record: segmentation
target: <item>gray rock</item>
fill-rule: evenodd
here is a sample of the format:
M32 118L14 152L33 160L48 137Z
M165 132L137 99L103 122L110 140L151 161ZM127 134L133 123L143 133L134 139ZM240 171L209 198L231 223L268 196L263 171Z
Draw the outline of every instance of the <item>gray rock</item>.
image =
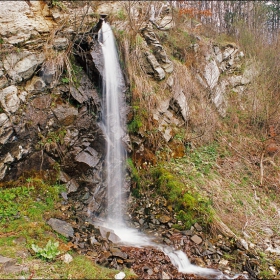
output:
M187 236L192 236L193 235L193 231L191 230L184 230L186 231L182 231L182 235L183 234Z
M210 89L212 89L217 85L220 74L219 68L218 67L216 61L212 59L206 65L204 69L204 78L205 78L208 85Z
M90 244L93 245L100 244L93 235L92 237L91 235L90 240Z
M183 117L184 120L187 121L189 117L189 107L187 101L187 99L185 95L181 89L175 92L173 97L172 104L178 108L180 112Z
M15 2L0 1L1 20L0 21L0 33L1 37L5 37L7 42L11 44L16 44L27 41L31 36L37 36L41 32L45 33L50 31L53 25L53 22L45 16L48 12L48 7L46 2L43 7L39 1L32 1L32 8L24 1L17 1L15 6Z
M37 67L43 62L45 58L43 53L37 53L39 54L28 52L30 51L24 51L20 53L13 53L7 56L5 60L4 61L4 67L8 74L11 79L16 82L20 82L23 80L28 80L34 73Z
M79 185L76 181L75 179L71 179L66 185L68 191L67 192L68 195L69 193L77 191L77 190L79 186Z
M202 243L203 239L202 241L202 238L197 235L193 235L191 238L192 241L198 245Z
M73 237L74 231L71 225L68 223L64 221L58 219L52 218L47 222L50 226L51 226L53 230L59 233L68 238L69 237Z
M19 107L20 103L20 100L17 95L18 91L17 87L13 85L12 85L0 91L0 101L5 112L9 114L9 113L13 113L17 111Z
M28 81L25 88L26 90L27 91L31 93L37 93L41 92L45 89L46 85L44 81L41 77L35 76L30 80Z
M151 23L148 23L146 27L142 30L142 33L148 45L152 48L153 52L155 55L155 60L160 64L160 68L155 68L151 62L149 61L154 69L156 78L160 80L164 78L163 73L165 77L165 73L160 70L164 69L166 73L171 73L174 69L173 63L169 59L163 47L160 43L156 35L153 30L153 27Z
M75 158L76 161L78 162L82 162L86 164L90 167L95 167L98 163L100 161L101 155L96 151L92 148L91 147L87 147L87 148L79 153Z
M108 240L109 240L114 243L116 243L120 242L121 239L113 232L110 231L108 235Z
M165 73L164 71L158 62L155 56L152 54L148 52L145 53L148 62L149 62L154 71L154 75L156 79L161 80L165 78Z
M70 181L71 177L70 179L70 176L65 173L66 172L60 171L59 174L59 181L63 182L61 183L66 183Z
M63 105L58 105L54 110L53 108L53 112L56 117L61 124L66 126L72 124L78 115L78 111L76 108L68 106L65 104Z
M0 255L0 264L2 267L5 266L10 266L15 264L16 262L16 260L11 258L5 257Z
M5 257L0 255L0 270L4 272L5 273L9 273L13 274L23 272L27 272L29 271L28 267L21 265L17 265L15 259Z
M8 87L8 79L4 76L3 75L0 79L0 89L5 88L7 85Z
M197 223L196 224L195 222L194 227L197 231L202 231L202 227Z
M0 116L0 142L1 144L5 144L13 133L13 129L12 124L9 119L9 118L5 113L1 113Z
M112 254L112 256L118 257L122 259L127 259L127 257L128 257L126 253L122 252L119 248L113 247L112 248L111 246L110 251Z
M59 37L61 38L55 38L53 42L53 48L60 51L66 49L69 43L69 40L68 39L64 37Z

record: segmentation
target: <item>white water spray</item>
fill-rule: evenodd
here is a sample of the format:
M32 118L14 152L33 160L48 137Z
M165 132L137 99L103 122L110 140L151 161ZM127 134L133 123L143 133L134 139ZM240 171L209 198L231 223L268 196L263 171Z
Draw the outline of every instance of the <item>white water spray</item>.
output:
M121 243L125 245L129 245L137 247L148 246L154 247L164 252L170 259L173 265L177 267L179 272L192 274L207 275L215 275L216 277L221 274L215 270L199 267L191 264L187 257L183 252L167 246L157 244L150 238L134 229L125 227L123 220L122 204L122 188L124 185L124 172L125 152L122 143L122 138L125 134L123 128L125 123L120 115L121 108L123 100L122 96L123 94L121 89L123 84L123 79L122 72L120 67L113 33L108 23L103 22L101 30L99 32L99 41L102 47L104 62L103 85L103 121L104 129L107 139L107 145L106 166L108 190L108 214L107 221L101 225L112 230L121 239Z
M103 119L104 131L107 139L107 150L105 164L107 176L108 194L108 212L107 216L109 224L121 224L123 215L122 210L122 188L124 184L124 172L125 152L122 143L122 139L124 135L124 122L120 115L120 110L122 103L122 92L123 78L121 69L119 64L118 55L116 48L114 36L110 26L105 22L103 22L101 30L99 32L99 42L101 43L104 61L103 80Z

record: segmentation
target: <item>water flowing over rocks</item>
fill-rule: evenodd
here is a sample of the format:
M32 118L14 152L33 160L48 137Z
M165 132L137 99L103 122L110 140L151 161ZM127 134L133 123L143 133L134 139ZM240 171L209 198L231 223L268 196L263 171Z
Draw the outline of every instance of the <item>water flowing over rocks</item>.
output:
M78 34L74 43L76 63L84 67L79 73L79 82L74 85L61 78L57 79L58 70L48 60L43 48L50 36L50 30L68 16L56 8L50 9L44 1L31 1L31 7L24 1L10 2L0 2L0 34L4 41L1 48L6 50L0 62L0 180L4 182L15 180L21 176L29 176L32 172L43 173L44 180L50 177L55 181L65 184L67 190L61 194L64 200L58 207L61 213L55 217L48 217L49 224L54 230L68 238L77 252L88 256L97 263L114 269L133 268L139 278L150 279L198 279L198 276L179 273L177 269L163 252L153 247L139 248L119 244L119 237L112 231L96 226L95 222L105 217L106 199L106 184L103 170L106 138L100 126L101 99L100 87L103 77L104 62L101 53L101 46L96 39L98 29L94 27L82 34ZM196 44L189 46L194 56L198 61L193 74L186 70L183 75L183 83L174 73L178 62L170 60L158 36L153 24L149 23L141 32L143 39L142 51L139 61L149 78L165 83L168 94L160 99L153 110L153 127L178 156L184 155L184 145L174 140L176 134L197 110L190 103L191 90L186 90L192 77L197 77L191 82L207 90L212 101L221 116L226 116L227 102L227 93L232 90L241 96L246 93L246 87L257 74L257 64L245 65L244 55L235 44L220 45L208 43L205 54L201 57L202 45ZM218 269L231 277L238 273L245 271L238 279L257 278L259 260L253 244L244 239L238 239L233 235L212 239L199 224L194 224L190 229L183 231L175 230L172 225L181 223L172 210L166 207L166 202L160 197L158 205L153 197L147 197L141 201L131 200L125 219L128 225L148 234L165 246L170 246L186 253L192 263L200 266ZM136 163L144 168L156 162L154 151L146 148L145 138L141 133L131 136L125 135L122 140L128 151L134 150ZM71 26L59 32L50 44L50 48L58 52L66 51L74 32ZM280 239L272 234L264 244L258 244L265 252L280 255ZM8 263L15 269L26 270L24 266L16 266L13 259L6 260L0 257L1 270ZM68 23L73 24L77 11L72 9ZM129 185L126 181L124 195L129 198ZM123 81L122 92L127 92L127 83ZM126 106L121 113L125 115L130 111ZM90 18L94 11L87 9L87 14ZM227 256L234 255L234 261ZM172 23L168 28L172 31Z

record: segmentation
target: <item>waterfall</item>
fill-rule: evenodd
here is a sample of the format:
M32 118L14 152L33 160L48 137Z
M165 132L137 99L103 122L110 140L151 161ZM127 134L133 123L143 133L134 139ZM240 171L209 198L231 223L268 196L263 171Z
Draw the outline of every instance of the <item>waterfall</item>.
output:
M108 201L108 213L106 222L101 225L112 230L120 239L122 244L138 247L147 246L152 246L164 252L170 259L173 265L176 266L179 272L186 273L204 275L215 275L216 279L221 273L211 269L199 267L191 264L187 257L183 252L168 246L160 245L155 242L149 237L135 229L126 227L123 221L123 213L122 209L123 205L122 188L124 185L124 174L125 152L122 143L122 139L125 134L124 130L125 122L123 116L120 115L124 101L122 90L123 80L122 72L119 63L114 36L109 23L103 22L101 30L99 32L99 41L102 47L104 61L103 84L103 107L102 112L103 130L106 136L107 144L106 164L105 164L107 176L106 180L108 187L107 193Z
M124 82L119 62L114 36L109 23L103 22L101 30L99 32L99 41L102 47L104 61L103 80L103 107L102 112L103 130L106 136L107 144L106 158L105 161L106 178L108 189L107 188L108 208L107 219L109 224L121 224L123 219L122 206L122 188L124 184L124 175L125 153L122 143L122 139L125 134L123 128L125 124L124 117L120 115L121 108L123 101L123 97L122 86Z

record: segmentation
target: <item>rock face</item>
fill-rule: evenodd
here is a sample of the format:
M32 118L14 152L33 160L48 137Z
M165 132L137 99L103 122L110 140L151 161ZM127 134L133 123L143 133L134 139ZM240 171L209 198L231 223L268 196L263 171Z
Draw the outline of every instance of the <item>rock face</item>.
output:
M69 80L59 72L56 59L65 55L70 42L73 38L71 29L65 29L54 36L50 33L55 25L64 17L60 11L55 8L50 10L46 2L42 1L32 1L29 6L27 1L17 1L16 5L11 2L0 2L0 28L1 46L0 79L0 180L4 181L13 180L29 172L41 172L52 179L58 175L54 167L59 165L60 172L64 174L62 181L67 187L67 194L71 195L78 191L82 193L82 196L88 195L84 211L93 215L102 211L106 194L102 171L105 138L102 131L97 122L101 113L101 98L96 88L101 84L102 64L102 56L100 51L89 45L89 53L96 51L90 59L89 65L84 65L85 70L89 68L89 76L78 63L73 61L71 67L75 67L75 83L69 84ZM70 13L70 18L77 20L75 13ZM86 10L89 14L94 11ZM90 74L95 71L95 75ZM94 192L97 197L93 197Z
M2 38L6 38L7 42L11 44L16 44L24 42L29 40L33 36L38 36L40 33L49 32L54 23L47 17L49 13L47 4L40 1L32 2L31 8L26 1L17 1L17 4L11 1L7 1L5 2L0 2L0 8L1 12L0 17L0 33Z

